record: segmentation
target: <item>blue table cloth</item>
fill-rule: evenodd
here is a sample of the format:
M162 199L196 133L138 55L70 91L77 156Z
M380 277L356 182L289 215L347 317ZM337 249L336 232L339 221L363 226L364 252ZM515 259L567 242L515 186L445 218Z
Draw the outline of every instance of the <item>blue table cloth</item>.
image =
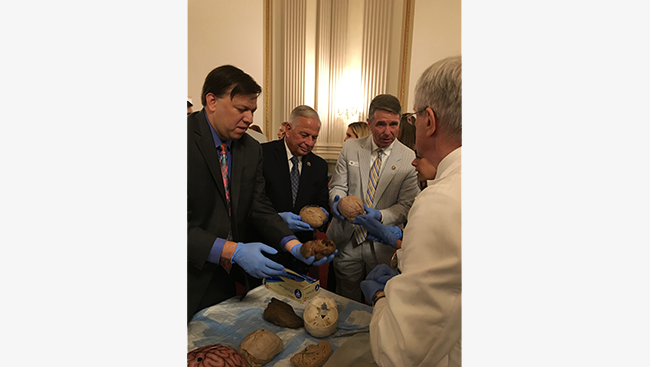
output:
M284 344L284 349L270 362L264 366L293 367L290 358L295 354L303 350L306 346L317 343L321 340L327 340L332 346L333 352L352 336L333 337L341 333L362 330L367 330L372 316L372 307L335 294L324 289L320 289L318 295L330 297L336 301L339 314L339 318L336 332L328 337L324 338L317 338L310 335L303 327L296 329L284 328L267 321L263 317L263 312L274 297L291 305L296 313L301 317L308 302L302 303L280 295L267 289L262 285L248 292L244 300L240 301L238 296L202 310L195 314L188 326L188 352L205 345L220 344L228 345L236 349L247 335L258 329L265 329L273 332L281 338Z

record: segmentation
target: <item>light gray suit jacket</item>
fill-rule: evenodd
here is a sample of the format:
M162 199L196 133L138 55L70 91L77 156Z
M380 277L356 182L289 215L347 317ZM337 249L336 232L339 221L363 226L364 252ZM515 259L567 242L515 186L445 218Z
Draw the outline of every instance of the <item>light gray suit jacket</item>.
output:
M411 163L415 157L415 153L396 139L390 155L382 161L378 183L374 198L374 208L381 211L383 225L400 225L406 222L408 212L420 190L416 172ZM342 149L337 161L336 171L333 176L329 191L330 204L336 195L342 197L353 195L363 199L367 189L371 164L372 135L360 138L347 140ZM326 234L328 239L335 242L339 248L352 239L355 226L351 223L334 217Z

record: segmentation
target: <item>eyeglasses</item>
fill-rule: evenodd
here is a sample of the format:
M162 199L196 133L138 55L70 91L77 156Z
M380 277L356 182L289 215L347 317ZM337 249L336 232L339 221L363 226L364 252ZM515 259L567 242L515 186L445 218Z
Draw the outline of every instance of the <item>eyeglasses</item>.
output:
M415 122L417 118L417 115L423 112L428 108L431 108L427 106L428 107L425 107L419 111L412 113L407 114L407 122L412 125L415 125ZM437 117L435 113L435 109L434 111L432 107L433 114L434 112L434 117L438 118Z

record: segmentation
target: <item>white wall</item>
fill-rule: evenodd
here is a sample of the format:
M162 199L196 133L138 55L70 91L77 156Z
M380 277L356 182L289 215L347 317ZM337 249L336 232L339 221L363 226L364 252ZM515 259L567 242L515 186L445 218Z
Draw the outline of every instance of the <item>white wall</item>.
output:
M263 88L262 94L258 100L258 109L254 117L254 123L264 129L264 93L269 92L264 89L264 42L264 0L188 0L188 95L192 97L196 110L201 108L200 95L204 78L211 70L220 65L231 64L240 68L252 76ZM414 89L418 78L429 65L444 57L461 54L461 0L415 0L413 31L407 101L403 107L404 111L411 111L413 106ZM390 78L390 87L397 88L395 78ZM275 138L275 131L269 131L271 138Z
M254 115L254 123L264 129L263 123L264 109L264 77L263 70L264 62L263 57L264 45L263 41L264 31L264 2L260 0L188 0L188 95L192 97L195 111L202 109L200 97L203 83L208 73L218 66L226 64L234 65L253 77L263 90L257 101L258 109Z
M403 107L405 111L413 112L414 90L417 80L425 69L440 59L450 56L461 55L461 0L415 0L412 48L409 84L407 102Z

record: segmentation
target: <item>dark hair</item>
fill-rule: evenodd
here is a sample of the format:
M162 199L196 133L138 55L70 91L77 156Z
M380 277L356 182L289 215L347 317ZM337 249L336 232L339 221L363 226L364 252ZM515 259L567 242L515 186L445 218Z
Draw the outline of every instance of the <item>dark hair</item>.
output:
M254 125L250 125L249 128L250 129L260 133L263 133L260 127L256 125L252 124Z
M231 99L238 95L259 95L261 92L261 88L250 75L247 74L240 69L231 65L223 65L216 68L209 73L206 78L203 87L201 98L202 105L206 107L206 94L211 93L220 98L224 96L232 86L230 94Z
M416 129L414 125L412 125L407 121L408 115L403 115L400 121L398 140L411 149L414 150L415 146L415 141Z
M393 113L400 115L397 117L401 118L401 106L399 100L395 96L388 94L380 94L373 99L370 104L368 117L370 121L374 118L374 114L376 110L382 110Z

